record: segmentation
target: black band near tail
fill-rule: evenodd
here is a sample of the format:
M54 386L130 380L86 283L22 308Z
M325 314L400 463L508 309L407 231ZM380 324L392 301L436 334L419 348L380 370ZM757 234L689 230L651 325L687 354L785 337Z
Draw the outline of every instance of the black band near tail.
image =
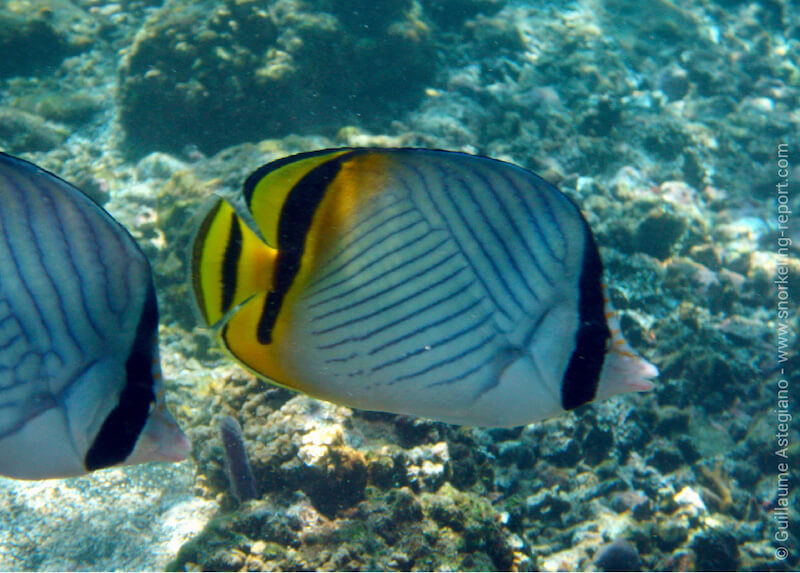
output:
M330 184L339 172L343 162L351 158L360 151L352 151L338 156L314 168L298 181L288 194L282 208L278 224L277 251L275 262L272 288L266 298L263 310L259 321L257 334L259 342L266 345L271 342L273 328L285 296L300 269L301 260L305 249L305 243L314 215Z
M561 387L562 408L570 410L593 400L596 394L611 333L605 315L605 304L602 283L603 266L598 249L588 225L584 220L585 238L582 268L579 284L579 327L575 341L575 347L567 367Z
M85 457L84 466L90 471L107 467L123 462L130 456L147 421L151 405L155 400L153 370L153 364L156 357L158 314L155 291L151 282L137 329L136 336L126 363L126 382L117 405L106 418Z

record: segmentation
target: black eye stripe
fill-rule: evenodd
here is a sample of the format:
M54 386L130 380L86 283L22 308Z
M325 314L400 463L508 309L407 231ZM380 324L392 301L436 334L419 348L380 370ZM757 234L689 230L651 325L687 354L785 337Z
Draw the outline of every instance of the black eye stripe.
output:
M222 278L222 291L221 310L223 314L229 310L232 305L237 285L237 269L238 263L241 257L242 245L242 234L239 217L233 212L231 216L230 232L226 245L223 259Z
M258 339L261 344L271 343L273 329L284 298L299 271L307 237L314 215L330 185L340 171L342 163L351 158L360 151L353 151L338 156L314 168L298 181L288 194L282 208L278 224L278 236L277 255L275 261L272 290L267 295L258 326Z

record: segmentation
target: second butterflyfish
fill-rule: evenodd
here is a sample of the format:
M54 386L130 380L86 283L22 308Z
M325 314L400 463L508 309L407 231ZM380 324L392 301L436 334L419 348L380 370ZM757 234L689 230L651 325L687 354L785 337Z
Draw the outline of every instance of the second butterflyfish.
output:
M0 474L24 480L74 476L111 466L157 461L179 461L186 456L191 445L166 408L158 348L158 310L151 272L147 259L129 233L105 211L74 186L29 162L0 153Z
M529 171L508 163L463 153L421 149L342 148L305 153L274 161L258 169L247 179L237 207L219 198L205 217L194 240L191 270L194 294L205 323L217 327L222 346L241 366L274 383L318 398L357 408L420 416L462 425L505 427L519 426L621 393L650 390L658 369L635 353L623 337L603 285L603 265L593 234L577 206L554 186Z

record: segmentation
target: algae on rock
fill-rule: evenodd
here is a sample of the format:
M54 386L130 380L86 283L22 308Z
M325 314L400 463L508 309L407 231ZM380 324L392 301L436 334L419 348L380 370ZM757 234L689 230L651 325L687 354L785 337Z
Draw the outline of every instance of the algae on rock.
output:
M337 130L341 125L369 117L385 126L396 111L416 101L437 68L431 31L415 0L398 0L392 10L368 10L354 21L352 10L334 11L337 5L319 1L278 0L274 2L207 2L187 6L177 0L170 0L145 23L120 69L119 92L120 116L130 150L135 154L153 148L177 150L188 144L197 144L205 152L214 152L232 144L307 130Z

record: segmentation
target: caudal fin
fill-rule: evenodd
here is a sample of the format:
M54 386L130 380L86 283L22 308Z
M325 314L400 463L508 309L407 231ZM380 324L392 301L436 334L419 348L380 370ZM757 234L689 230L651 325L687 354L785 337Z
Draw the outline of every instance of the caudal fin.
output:
M606 315L612 336L608 351L605 357L596 399L603 399L618 394L633 392L644 392L651 391L655 386L651 379L659 375L658 369L651 363L639 356L629 345L622 335L621 329L615 312L608 301L606 301Z
M154 461L173 462L179 462L185 459L191 450L191 443L167 409L164 404L157 406L150 415L140 435L133 452L123 465L132 465Z

